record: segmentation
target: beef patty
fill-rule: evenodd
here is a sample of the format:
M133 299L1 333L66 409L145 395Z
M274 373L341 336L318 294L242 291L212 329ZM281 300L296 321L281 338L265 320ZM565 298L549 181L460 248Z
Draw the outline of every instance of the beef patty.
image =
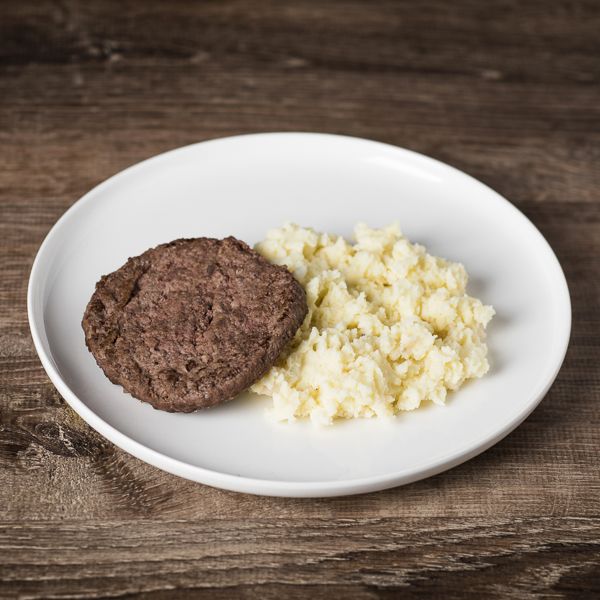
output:
M85 312L82 323L87 346L108 378L139 399L149 403L157 409L173 412L190 412L228 401L266 373L301 324L307 312L305 291L287 269L270 263L244 243L232 237L221 240L207 238L181 239L155 247L129 260L118 270L100 279Z

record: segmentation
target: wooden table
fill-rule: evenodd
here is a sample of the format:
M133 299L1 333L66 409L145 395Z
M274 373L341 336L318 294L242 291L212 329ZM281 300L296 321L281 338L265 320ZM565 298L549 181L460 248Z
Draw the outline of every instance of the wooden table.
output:
M596 2L352 2L119 2L3 2L0 14L0 597L95 598L143 593L148 598L179 598L187 592L209 598L381 598L425 596L480 598L597 597L600 592L599 409L600 395L600 5ZM83 192L124 167L165 150L209 138L267 130L328 131L372 138L421 151L463 169L497 189L533 220L556 250L570 284L574 320L570 350L558 379L536 412L503 442L459 468L403 488L363 496L317 500L262 498L221 491L179 479L132 458L101 438L67 407L43 372L29 336L25 302L28 274L36 249L53 223Z

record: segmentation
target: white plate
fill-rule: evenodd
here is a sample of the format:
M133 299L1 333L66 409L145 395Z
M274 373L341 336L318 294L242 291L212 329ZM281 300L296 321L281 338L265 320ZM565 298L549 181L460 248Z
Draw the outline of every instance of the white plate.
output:
M366 140L321 134L278 133L234 137L197 144L162 154L123 171L89 192L58 221L41 246L30 275L28 309L33 340L47 374L68 403L97 431L128 452L166 471L209 485L256 494L316 497L368 492L403 484L446 470L482 452L515 428L541 400L559 371L569 339L571 315L567 284L557 259L539 232L515 207L489 188L455 169L414 152ZM85 347L80 321L97 279L153 245L180 237L234 235L252 244L264 237L267 230L289 220L324 231L348 235L358 220L376 227L398 220L409 239L425 244L430 252L465 264L470 275L469 292L494 306L497 313L488 330L491 373L450 396L446 407L427 406L389 422L372 419L341 423L321 430L305 422L290 425L271 423L265 415L270 400L246 394L222 407L190 415L165 414L137 401L107 380Z

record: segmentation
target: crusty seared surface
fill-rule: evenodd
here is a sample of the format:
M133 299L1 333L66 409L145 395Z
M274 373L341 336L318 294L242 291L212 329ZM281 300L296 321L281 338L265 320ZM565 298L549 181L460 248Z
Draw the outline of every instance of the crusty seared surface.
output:
M231 399L258 379L270 368L303 321L307 311L304 289L286 269L270 263L244 243L232 237L221 240L207 238L181 239L158 246L130 259L118 270L100 279L85 312L82 323L88 348L108 378L139 399L152 404L155 408L172 412L189 412L212 406Z

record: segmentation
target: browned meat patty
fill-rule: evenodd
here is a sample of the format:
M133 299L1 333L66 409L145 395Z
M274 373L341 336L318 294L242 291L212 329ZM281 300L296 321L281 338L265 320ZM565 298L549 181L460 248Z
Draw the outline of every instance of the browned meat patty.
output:
M152 404L155 408L172 412L189 412L212 406L231 399L261 377L271 366L301 324L307 312L304 290L287 269L270 263L241 241L229 236L223 240L204 238L178 240L158 246L130 259L118 270L101 278L86 309L82 323L88 348L108 378L139 399Z

